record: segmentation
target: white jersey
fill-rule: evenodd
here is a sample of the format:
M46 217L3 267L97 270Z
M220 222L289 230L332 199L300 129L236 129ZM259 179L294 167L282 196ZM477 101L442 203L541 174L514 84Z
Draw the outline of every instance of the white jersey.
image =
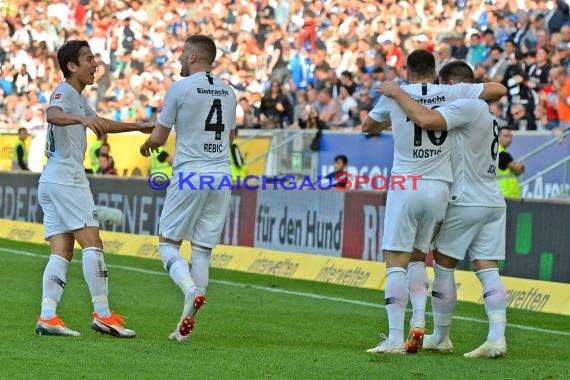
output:
M46 153L48 158L46 166L39 180L40 183L50 183L78 187L90 187L83 165L87 145L86 138L86 128L80 124L70 125L61 127L48 124ZM55 89L50 98L49 107L58 107L67 113L80 116L93 116L97 113L89 106L83 96L67 82L62 82Z
M411 122L394 99L383 96L369 113L370 117L379 122L391 121L394 144L394 160L391 173L395 175L417 175L424 179L431 179L452 182L451 155L451 140L447 138L448 131L439 132L427 131ZM470 84L440 85L421 83L403 85L401 88L409 95L424 106L434 109L461 98L469 98L474 99L478 98L483 90L483 84Z
M452 141L453 146L451 158L453 173L453 184L451 190L451 204L463 206L506 207L496 176L498 165L498 147L499 125L489 111L488 105L483 100L459 99L447 105L437 109L445 119Z
M171 85L166 92L164 105L157 122L165 127L170 128L176 126L176 148L173 166L173 173L183 173L187 176L191 172L199 174L219 173L230 175L229 132L236 127L236 109L237 103L235 94L230 86L220 79L206 72L197 72Z

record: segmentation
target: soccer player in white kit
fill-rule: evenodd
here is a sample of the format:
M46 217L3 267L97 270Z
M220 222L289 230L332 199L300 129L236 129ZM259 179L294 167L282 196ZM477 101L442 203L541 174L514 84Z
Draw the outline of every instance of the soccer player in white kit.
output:
M135 337L135 332L124 327L123 317L110 311L108 301L108 275L103 256L103 245L99 235L99 224L94 202L83 165L86 148L86 127L97 134L136 131L150 131L145 124L123 123L101 118L89 106L81 94L85 86L93 84L97 64L87 42L79 40L70 40L58 50L57 58L65 80L56 87L51 96L46 116L48 124L47 145L47 164L39 180L38 196L44 215L45 239L50 242L51 254L43 275L43 285L41 315L37 318L36 333L42 335L80 336L79 332L69 329L56 313L66 282L66 275L73 253L74 241L78 242L82 249L82 263L84 276L90 291L94 308L91 328L99 332L119 337Z
M449 130L453 145L452 156L453 184L451 190L451 198L444 221L435 242L434 263L435 278L432 289L432 302L435 328L434 334L425 337L424 349L449 353L453 348L449 335L453 312L457 298L454 271L458 263L468 251L476 274L483 286L483 298L489 321L489 330L486 342L478 348L464 355L471 358L494 358L503 356L508 352L505 337L507 293L499 275L498 260L505 260L506 205L496 178L496 172L498 165L499 125L489 111L488 105L481 100L460 99L435 110L429 110L417 103L392 82L384 84L380 91L386 95L393 97L412 120L422 128L434 131ZM442 83L474 83L473 70L464 61L455 61L444 66L438 74Z
M428 281L424 260L430 248L434 234L443 220L447 204L452 176L450 159L451 143L446 131L440 132L425 131L410 121L393 99L383 96L363 124L364 132L376 132L386 128L391 124L394 141L395 151L392 175L420 176L415 190L412 183L391 187L388 193L385 220L385 227L382 245L385 252L387 270L386 274L385 301L389 323L389 337L367 352L387 353L418 352L423 344ZM477 85L466 84L451 86L435 85L435 60L432 54L425 50L416 50L409 55L407 65L408 77L412 84L403 86L404 90L429 108L436 108L459 98L477 98L481 97L497 99L504 95L505 87L499 84ZM405 311L409 294L412 301L413 313L408 341L404 344L403 336Z
M147 157L166 142L172 127L176 126L176 142L172 181L168 188L159 226L160 243L159 250L165 269L184 294L185 300L182 316L175 330L168 338L182 342L187 341L195 325L196 313L205 302L212 248L218 243L229 207L231 192L229 149L235 136L237 102L232 87L210 73L217 53L214 41L208 36L196 34L186 38L180 59L182 79L169 87L165 95L164 105L154 131L140 149L142 155ZM179 252L182 240L190 240L192 247L192 270ZM213 191L201 183L200 176L213 180ZM228 186L220 186L225 179Z

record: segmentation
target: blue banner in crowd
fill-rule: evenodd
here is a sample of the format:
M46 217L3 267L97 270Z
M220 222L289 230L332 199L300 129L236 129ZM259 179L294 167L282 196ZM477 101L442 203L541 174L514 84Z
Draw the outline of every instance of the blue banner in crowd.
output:
M319 175L325 176L333 171L334 157L342 153L348 157L348 172L357 175L365 175L372 176L380 174L389 176L393 160L393 140L390 133L385 133L378 137L365 138L363 134L330 132L325 132L322 137L321 144L321 150L319 154ZM569 167L561 166L550 173L546 174L522 189L523 198L550 198L554 197L564 190L564 184L570 176ZM563 141L550 146L540 153L528 159L525 163L526 171L521 180L528 179L537 173L570 154L570 139L568 138ZM514 159L517 159L544 143L554 138L550 133L529 132L525 133L514 133L512 145L509 150ZM361 189L371 189L371 185L362 185Z

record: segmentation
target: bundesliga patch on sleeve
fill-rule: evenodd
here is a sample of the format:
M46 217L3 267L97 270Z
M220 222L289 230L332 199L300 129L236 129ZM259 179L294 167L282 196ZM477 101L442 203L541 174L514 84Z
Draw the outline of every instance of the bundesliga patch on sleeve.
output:
M62 95L61 93L57 93L59 94L55 94L54 99L60 99Z

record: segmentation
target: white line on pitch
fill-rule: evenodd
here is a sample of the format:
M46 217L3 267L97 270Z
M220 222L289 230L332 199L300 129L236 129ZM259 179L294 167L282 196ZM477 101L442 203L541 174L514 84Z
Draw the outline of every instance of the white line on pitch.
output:
M294 291L278 288L274 288L235 282L220 280L210 280L211 283L235 287L248 288L270 292L297 296L307 298L338 302L374 308L385 309L385 306L379 303L375 303L322 295L313 293ZM516 324L508 324L509 328L560 335L566 336L570 336L570 332L540 328L531 326ZM128 271L141 273L160 276L167 276L166 273L134 267L119 265L107 264L107 267L112 268L120 269ZM0 247L0 251L13 254L46 259L46 255L19 250L11 249ZM452 319L483 324L488 324L487 320L478 319L474 318L454 315ZM426 312L427 315L432 315L432 313ZM80 262L80 260L74 260L74 262Z

